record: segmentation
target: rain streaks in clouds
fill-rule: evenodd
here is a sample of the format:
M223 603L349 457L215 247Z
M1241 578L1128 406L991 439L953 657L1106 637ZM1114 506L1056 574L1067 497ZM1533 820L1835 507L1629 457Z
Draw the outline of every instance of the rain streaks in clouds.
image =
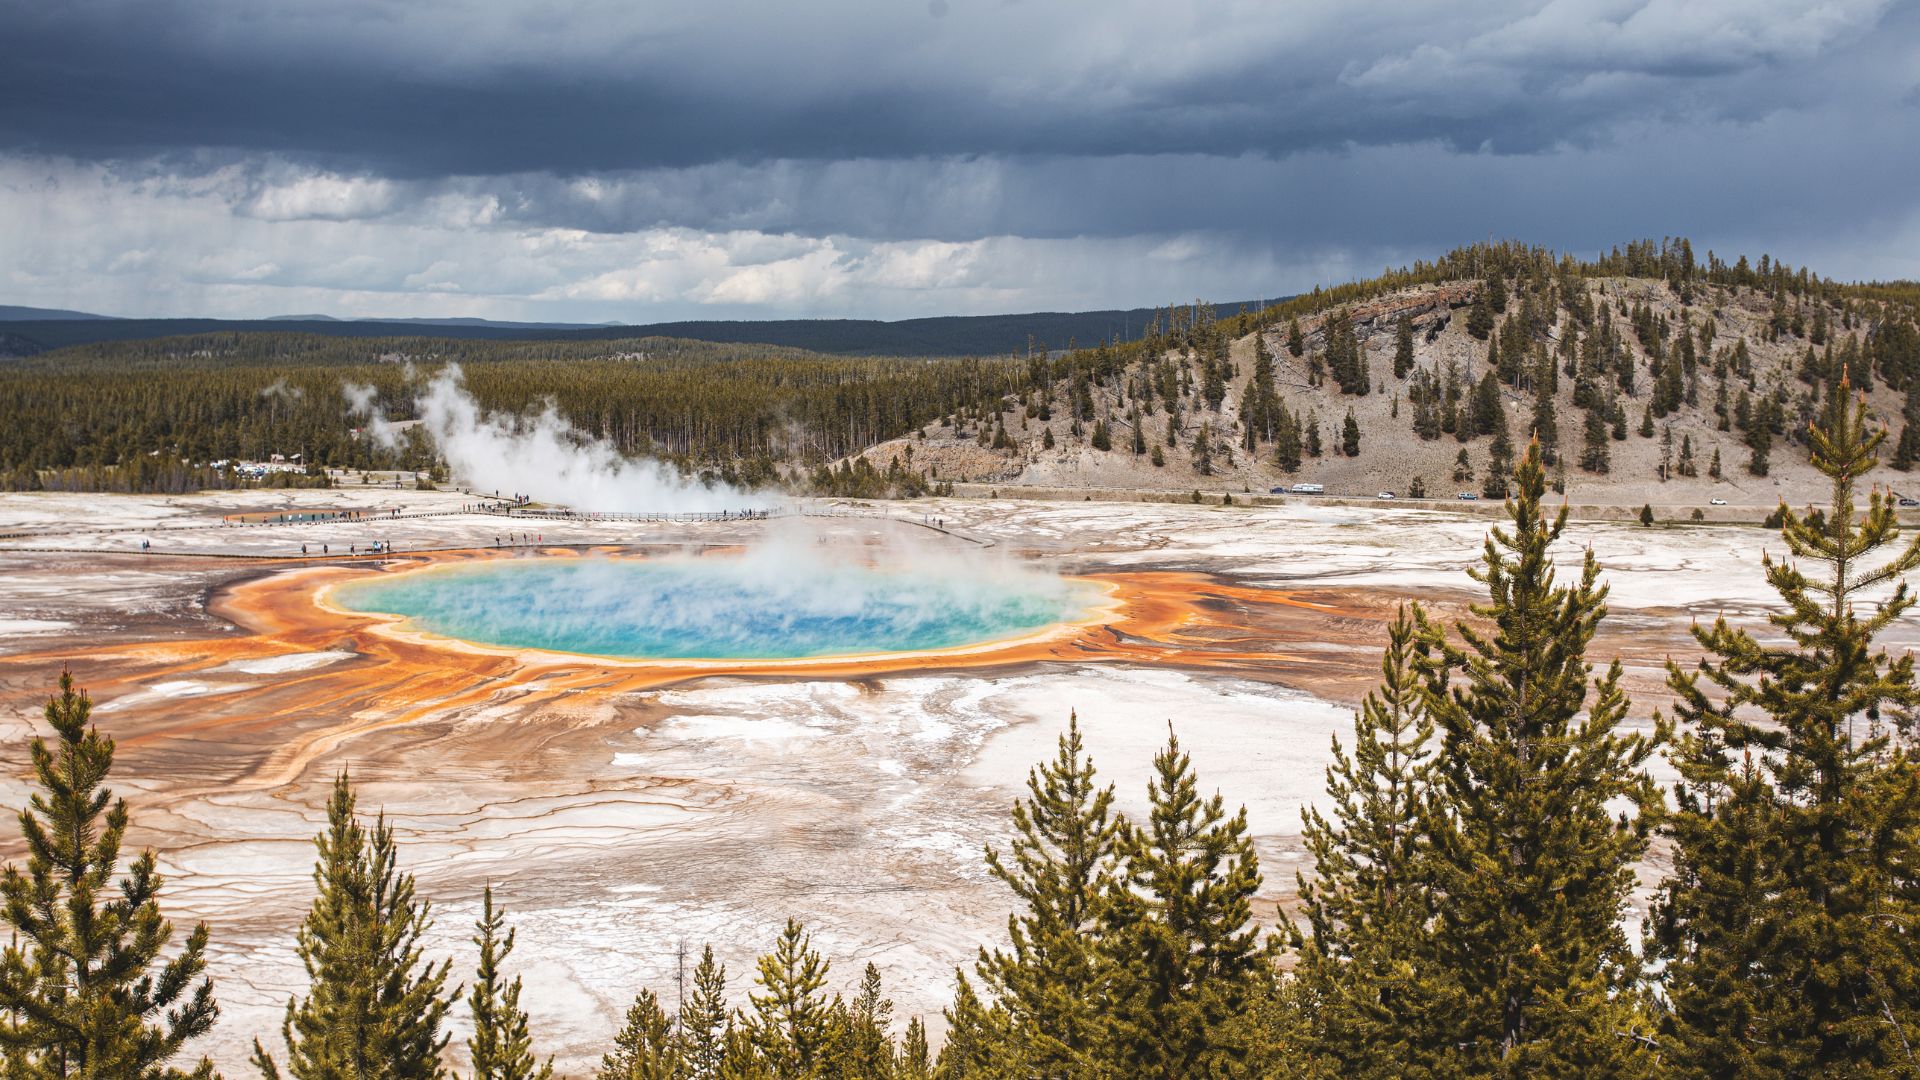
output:
M806 314L868 317L1125 306L1194 297L1253 298L1362 275L1469 240L1511 236L1586 253L1628 238L1687 233L1700 249L1771 253L1840 277L1920 276L1920 143L1909 136L1920 85L1920 8L1878 0L1558 0L1470 5L1210 2L1172 8L1143 2L768 5L737 0L691 7L513 0L454 8L357 0L323 10L280 0L151 6L115 1L10 12L9 61L0 74L0 301L151 314L461 315L591 322Z

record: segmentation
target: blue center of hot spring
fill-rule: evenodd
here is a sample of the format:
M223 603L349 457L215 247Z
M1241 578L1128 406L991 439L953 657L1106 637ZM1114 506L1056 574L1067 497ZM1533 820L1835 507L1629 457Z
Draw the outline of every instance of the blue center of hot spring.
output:
M773 659L941 649L1013 636L1080 616L1098 596L1085 586L1037 573L930 575L857 566L782 567L754 560L716 557L701 559L525 559L496 561L409 573L343 585L334 593L339 603L356 610L405 616L417 629L483 644L636 659Z

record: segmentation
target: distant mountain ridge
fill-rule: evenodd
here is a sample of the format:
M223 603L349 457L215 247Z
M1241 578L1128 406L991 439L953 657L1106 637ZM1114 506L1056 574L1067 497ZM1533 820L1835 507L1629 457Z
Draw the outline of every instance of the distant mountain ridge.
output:
M97 320L110 320L115 317L63 309L52 309L13 305L0 305L0 322L60 320L90 321Z
M375 320L352 320L324 314L315 313L272 316L260 321L275 322L318 322L333 323L378 322L384 325L399 324L430 326L458 326L495 327L509 329L544 329L548 330L595 329L619 326L618 322L585 323L563 322L536 322L486 319L474 317L400 317Z
M344 337L428 337L499 340L606 340L643 337L669 337L714 342L786 346L842 355L927 357L1004 355L1033 346L1050 351L1108 340L1137 340L1154 317L1155 308L969 316L943 316L891 321L850 319L696 320L635 325L523 323L454 318L345 320L323 315L292 315L250 320L192 318L128 319L18 307L0 307L0 312L27 312L27 316L0 314L19 356L24 342L35 352L91 343L210 333L306 333ZM1214 304L1223 315L1285 299Z

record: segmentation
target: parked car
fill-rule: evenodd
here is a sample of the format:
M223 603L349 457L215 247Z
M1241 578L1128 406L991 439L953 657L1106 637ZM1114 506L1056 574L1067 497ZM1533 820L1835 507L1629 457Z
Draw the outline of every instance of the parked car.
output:
M1289 488L1285 485L1270 487L1270 494L1281 495L1289 493Z
M1376 494L1376 499L1383 500L1392 500L1396 498L1395 493L1390 491L1383 491Z
M1710 499L1710 505L1719 506L1727 505L1727 500L1718 497Z
M1901 507L1913 507L1920 506L1920 499L1916 499L1908 497L1899 497L1898 504Z
M1480 496L1476 493L1462 491L1458 493L1456 498L1460 500L1471 501L1477 501Z

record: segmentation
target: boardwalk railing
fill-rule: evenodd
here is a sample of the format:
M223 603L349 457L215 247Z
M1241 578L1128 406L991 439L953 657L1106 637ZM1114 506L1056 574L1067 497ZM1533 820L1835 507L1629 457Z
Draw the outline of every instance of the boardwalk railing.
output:
M514 508L509 511L480 511L514 519L538 519L577 522L657 522L680 523L759 520L784 516L792 512L784 507L700 512L646 513Z
M480 517L509 520L537 520L583 524L602 523L666 523L679 524L757 521L789 517L820 518L890 518L889 508L837 501L796 500L771 506L700 512L623 512L536 508L498 504L472 504L455 508L408 510L392 507L347 511L289 511L265 515L168 523L52 523L13 530L0 535L0 542L56 536L118 536L168 533L288 529L299 530L315 526L354 525L378 526L402 521L435 518Z

